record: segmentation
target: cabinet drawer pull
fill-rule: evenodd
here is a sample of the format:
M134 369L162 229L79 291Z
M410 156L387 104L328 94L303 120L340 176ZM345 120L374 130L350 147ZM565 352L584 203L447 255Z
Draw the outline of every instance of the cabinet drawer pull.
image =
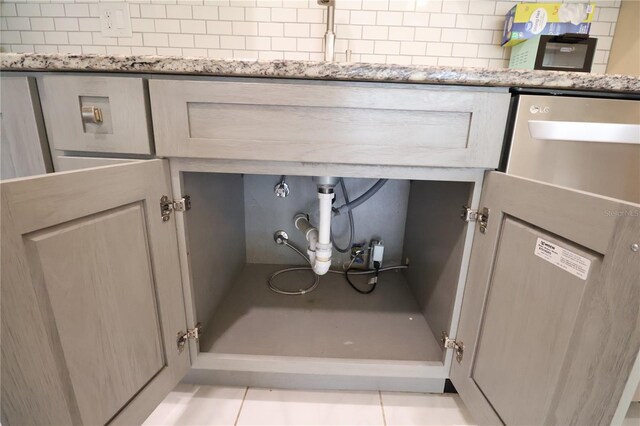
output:
M84 123L103 123L103 115L101 109L93 106L82 106L81 111L82 119Z

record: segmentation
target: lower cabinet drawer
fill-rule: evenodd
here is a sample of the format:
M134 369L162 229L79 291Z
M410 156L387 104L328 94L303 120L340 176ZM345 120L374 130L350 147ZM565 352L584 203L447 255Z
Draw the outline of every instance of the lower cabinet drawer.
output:
M379 84L366 86L354 84L243 82L165 80L149 81L150 97L157 154L163 156L332 163L417 166L494 168L498 166L509 101L509 93L473 89Z
M52 149L67 151L121 153L129 154L153 154L151 125L145 83L142 78L132 77L68 76L53 75L40 77L38 84L47 132Z

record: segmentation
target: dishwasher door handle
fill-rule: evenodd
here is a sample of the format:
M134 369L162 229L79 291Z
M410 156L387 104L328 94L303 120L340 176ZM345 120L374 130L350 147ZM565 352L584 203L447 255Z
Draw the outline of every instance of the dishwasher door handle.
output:
M546 121L536 120L529 120L528 124L531 137L537 139L563 141L596 142L615 143L640 144L640 124L599 123L595 122Z

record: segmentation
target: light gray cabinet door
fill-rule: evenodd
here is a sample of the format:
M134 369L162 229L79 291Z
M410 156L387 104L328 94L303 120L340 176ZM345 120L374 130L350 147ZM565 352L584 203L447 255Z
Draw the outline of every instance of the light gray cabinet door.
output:
M456 340L464 345L462 360L452 364L451 379L478 422L485 423L565 425L570 424L610 424L618 408L629 377L640 348L640 253L633 244L640 244L640 206L491 171L485 179L481 206L489 209L486 233L477 232L474 239L460 322Z
M162 222L159 201L162 195L171 194L166 160L140 162L1 183L2 247L1 260L2 414L10 424L140 424L157 404L184 375L189 366L188 353L177 349L176 336L186 326L177 249L175 221Z
M11 77L3 76L0 80L0 106L1 110L0 119L0 179L7 179L48 173L53 171L50 152L47 140L35 79L23 76L17 77Z

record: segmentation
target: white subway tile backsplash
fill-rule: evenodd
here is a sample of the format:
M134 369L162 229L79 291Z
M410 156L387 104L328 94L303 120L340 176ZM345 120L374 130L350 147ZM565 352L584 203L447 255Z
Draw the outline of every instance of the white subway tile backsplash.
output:
M207 21L207 33L210 34L232 34L232 23L228 21Z
M374 53L374 48L375 42L372 40L349 40L349 47L352 51L353 54L370 54Z
M604 22L617 22L619 12L619 8L610 8L606 7L608 8L596 8L596 10L599 10L599 15L598 20Z
M453 45L452 56L456 57L471 58L476 58L478 51L478 44L456 43Z
M183 48L182 50L182 54L183 56L192 57L206 57L207 55L207 49L189 48Z
M351 18L350 23L358 25L376 25L376 12L372 11L351 11Z
M409 27L390 27L388 40L409 41L414 40L415 28Z
M169 34L169 45L177 47L194 47L194 36L191 34Z
M145 46L166 47L170 46L169 45L169 41L168 34L156 33L146 33L142 35Z
M482 16L478 15L457 15L456 22L456 28L478 29L482 28Z
M387 40L389 31L388 27L382 26L363 26L362 37L363 39L382 40Z
M245 49L245 38L241 36L224 36L224 35L220 37L220 42L221 48L226 49Z
M99 18L99 2L124 0L0 0L0 43L3 51L74 52L126 54L165 54L222 58L231 57L248 59L269 58L304 60L323 60L323 39L326 28L326 9L314 0L128 0L133 37L102 37ZM352 50L352 60L365 62L502 68L508 66L510 48L504 49L499 46L505 15L517 1L507 0L338 0L336 8L336 60L346 61L345 49ZM598 1L591 34L599 39L593 69L597 71L605 70L620 8L620 1Z
M56 32L44 32L45 40L47 44L65 45L69 43L67 34L68 33L64 32L54 31Z
M2 31L2 36L0 39L4 45L16 44L20 44L21 43L21 39L20 32L18 31L12 31L6 30L8 31Z
M152 19L136 18L132 18L131 21L132 27L132 31L139 32L146 32L150 33L155 32L155 21ZM94 20L85 20L79 19L81 29L83 30L83 20L85 28L90 26L90 23ZM100 23L98 19L95 19L95 29L92 31L100 31Z
M258 35L258 23L254 22L232 22L232 30L234 35Z
M181 31L180 25L180 21L171 19L155 19L155 25L156 31L166 33L180 33Z
M496 8L496 1L474 0L470 2L469 7L468 13L474 15L494 15ZM510 8L503 12L506 13Z
M207 34L206 25L206 21L202 20L180 20L180 28L182 33L201 34Z
M7 26L8 30L31 30L30 22L30 18L16 17L6 17Z
M134 47L143 45L143 41L142 34L140 33L134 33L133 32L132 37L118 37L118 45Z
M452 44L450 43L428 42L427 45L426 54L431 56L446 57L450 57L452 52Z
M297 38L297 50L307 52L323 52L323 40L319 38L318 39L310 38Z
M275 37L271 39L271 49L278 51L296 51L296 38L291 38Z
M153 4L140 4L140 16L144 18L166 18L166 12L165 5Z
M10 3L0 3L0 15L4 17L17 16L16 4Z
M448 57L440 56L438 59L438 65L441 66L446 66L459 67L463 66L463 58Z
M395 11L382 11L377 12L377 16L376 25L403 25L403 19L404 13Z
M85 4L64 4L65 13L66 17L86 17L90 16L89 9L89 5Z
M423 27L428 25L429 21L429 14L424 12L405 12L404 15L402 25L407 26Z
M192 18L192 10L191 6L185 5L166 5L166 13L168 18L179 19L187 19Z
M453 14L433 13L430 16L429 26L434 27L443 27L441 28L450 27L455 27L456 19L457 15Z
M245 11L245 20L255 22L269 22L271 18L271 9L267 8L246 8Z
M361 39L362 37L363 27L359 25L337 25L336 29L336 33L341 33L341 38L348 39ZM319 34L322 36L324 33Z
M41 16L58 17L64 17L65 15L64 4L41 4L40 6Z
M324 18L324 10L320 9L298 9L297 14L297 21L305 23L322 23Z
M443 0L416 0L416 5L415 10L422 12L433 12L438 13L442 12L442 6Z
M23 31L20 33L21 39L21 43L30 44L45 44L43 32L35 31Z
M79 31L78 19L76 18L54 18L54 23L56 31Z
M478 57L483 58L503 58L503 48L499 46L491 45L479 45L478 52Z
M212 48L216 49L220 47L220 36L216 35L195 35L195 44L194 44L196 48Z
M218 20L218 7L212 6L192 6L193 13L193 17L196 19L213 20Z
M291 23L284 23L284 35L287 37L310 37L310 29L309 24Z
M469 10L469 5L470 1L449 0L445 0L442 4L442 12L447 13L463 14L467 14ZM479 0L472 0L471 3L474 3Z
M400 42L396 41L375 41L374 52L377 54L389 54L396 55L400 53Z
M422 41L440 41L441 37L441 28L432 28L426 27L424 28L416 28L415 40Z
M400 53L403 55L421 56L425 54L426 48L426 42L407 41L403 41L401 44Z
M296 9L284 8L275 8L271 10L271 20L274 22L297 22L297 14Z
M83 45L92 44L92 36L91 32L68 32L68 38L70 44Z
M245 9L240 7L219 7L218 11L220 20L233 21L244 21L244 13Z
M389 10L394 11L415 11L415 8L416 4L414 0L390 0L389 5Z
M16 5L17 15L20 16L41 16L40 5L37 3L22 3Z
M107 46L82 46L82 53L86 54L105 55L107 54ZM153 53L140 53L140 49L149 49L146 47L138 47L134 48L131 48L131 53L134 55L156 55L156 49L153 49Z
M467 38L468 31L464 29L450 29L444 28L446 29L442 29L441 40L447 42L466 42Z
M52 31L55 30L54 21L53 23L53 18L46 17L36 18L35 17L30 19L31 27L32 30L48 30Z
M259 23L258 28L258 32L260 36L265 36L282 37L284 34L284 24L280 23Z

